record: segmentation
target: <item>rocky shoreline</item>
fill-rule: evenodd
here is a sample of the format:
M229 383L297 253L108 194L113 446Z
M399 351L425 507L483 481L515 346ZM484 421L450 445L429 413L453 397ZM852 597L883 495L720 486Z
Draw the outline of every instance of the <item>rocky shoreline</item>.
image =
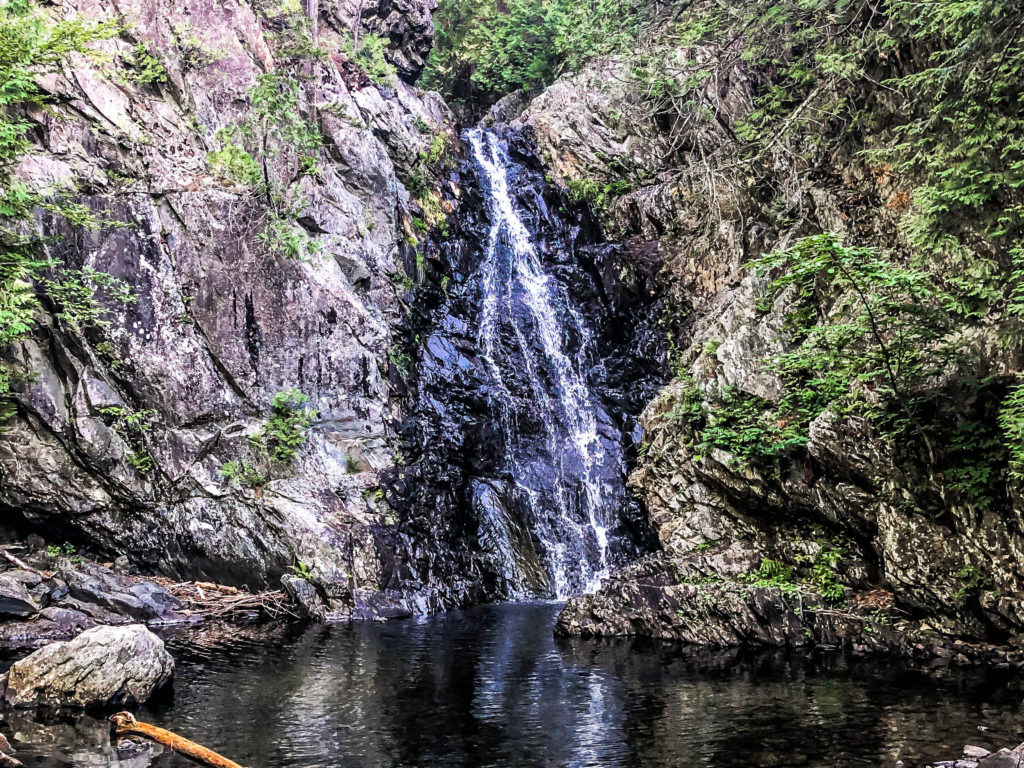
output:
M39 648L51 643L67 641L97 627L139 624L155 629L209 622L252 623L277 619L296 620L304 615L302 603L293 603L286 590L255 592L206 582L175 582L162 577L146 577L138 573L122 558L113 563L101 563L73 553L73 548L48 545L37 537L30 537L25 544L4 547L5 558L0 563L0 653L9 654ZM305 580L287 576L282 579L290 587L292 582Z

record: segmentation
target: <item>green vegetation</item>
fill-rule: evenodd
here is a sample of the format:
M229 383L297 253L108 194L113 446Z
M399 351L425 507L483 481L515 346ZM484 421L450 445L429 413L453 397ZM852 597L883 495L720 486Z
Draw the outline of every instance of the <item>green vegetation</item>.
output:
M832 602L840 601L844 595L844 589L839 580L837 568L845 556L845 550L837 544L820 541L821 548L813 560L811 567L811 583L819 594L825 599Z
M425 77L426 84L441 91L450 99L492 103L502 96L518 89L534 90L550 83L560 71L578 66L594 55L627 50L635 44L641 30L654 16L657 5L636 0L596 0L582 3L562 0L441 0L434 15L436 31L435 45Z
M398 347L391 347L388 351L388 359L399 373L403 380L407 378L413 363L411 356L404 350Z
M845 556L843 548L837 544L819 540L820 550L814 558L798 558L801 569L770 558L763 558L756 572L741 580L752 586L777 589L785 595L792 595L810 590L818 594L827 602L835 603L842 600L845 593L838 574L837 569ZM802 577L801 572L807 575Z
M0 3L0 348L13 345L30 333L43 295L56 304L58 317L78 329L105 324L106 312L96 294L103 292L112 300L131 300L125 285L109 276L89 269L72 269L44 257L41 239L34 229L33 213L38 207L58 215L77 226L96 228L115 224L86 207L45 196L18 181L13 174L19 160L30 148L28 110L44 109L49 97L36 85L37 76L58 71L73 53L88 53L90 44L115 32L110 25L80 20L53 21L29 0L10 0ZM7 397L13 378L26 375L9 365L0 363L0 418L10 413Z
M795 594L801 591L800 585L797 581L795 568L780 561L769 558L763 558L757 571L747 577L744 581L752 586L778 589L785 595Z
M207 154L207 161L216 176L225 181L252 189L257 191L261 186L263 181L262 170L251 154L238 144L230 131L221 128L215 137L220 146L218 150L212 151Z
M252 466L244 461L229 461L221 465L220 470L221 475L230 483L234 483L247 488L255 488L263 486L268 482L268 478L263 475Z
M393 88L398 84L396 68L385 58L386 41L380 36L373 34L362 35L354 49L352 41L346 39L347 47L346 53L349 59L357 64L376 85Z
M590 179L570 180L567 185L567 190L571 201L576 204L588 204L596 210L602 210L607 208L615 198L628 193L631 189L631 185L628 181L621 179L605 184Z
M150 430L150 424L157 414L155 410L130 411L118 406L99 408L100 415L104 417L109 426L117 430L131 449L125 456L125 460L139 475L147 475L152 471L155 465L151 455L146 445L145 436Z
M249 442L252 451L250 455L241 459L226 462L220 466L220 474L230 482L249 488L259 488L267 483L275 466L282 467L291 464L298 455L300 449L306 443L308 430L312 422L313 414L306 406L309 398L295 387L276 393L271 402L271 413L258 431L250 437Z
M45 552L47 557L52 558L57 558L66 556L70 557L76 554L77 548L73 545L67 542L62 545L47 545Z
M992 584L990 577L977 567L969 563L952 575L961 582L961 586L953 593L953 597L959 599L963 599L973 594L977 594L983 590L990 588Z
M129 79L137 83L147 85L161 85L167 82L167 72L160 60L150 54L143 43L138 43L134 47L130 56L125 59L125 65Z
M294 575L305 580L310 581L313 579L311 569L305 562L298 560L295 565L291 566L290 569Z
M289 463L296 457L301 446L305 444L307 431L312 422L312 415L306 407L309 398L296 388L276 393L271 404L271 416L260 430L252 439L253 443L263 447L274 461L282 463Z

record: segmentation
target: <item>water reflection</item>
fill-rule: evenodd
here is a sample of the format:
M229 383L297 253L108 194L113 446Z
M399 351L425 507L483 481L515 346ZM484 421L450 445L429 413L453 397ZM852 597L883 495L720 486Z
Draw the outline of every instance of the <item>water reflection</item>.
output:
M179 665L174 695L150 706L139 716L189 736L253 768L296 766L711 766L722 768L793 766L887 766L902 758L908 767L955 754L965 742L994 747L1024 742L1020 721L1021 682L998 671L915 671L884 663L772 654L688 652L660 645L622 642L555 642L550 635L556 607L542 604L482 608L423 621L313 629L294 637L260 641L235 638L225 645L196 638L171 640ZM187 766L186 761L157 749L119 762L108 741L105 722L94 717L43 724L26 715L8 715L2 730L19 742L20 756L28 766Z

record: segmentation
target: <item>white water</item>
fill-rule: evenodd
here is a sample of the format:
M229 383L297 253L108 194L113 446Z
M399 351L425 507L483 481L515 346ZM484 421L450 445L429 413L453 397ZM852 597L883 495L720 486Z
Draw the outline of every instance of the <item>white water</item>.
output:
M510 191L509 172L511 164L506 145L497 134L477 129L467 134L481 176L491 225L482 272L483 298L478 341L497 394L491 399L502 425L507 470L516 478L533 511L533 532L542 542L544 563L557 598L595 589L608 570L608 534L601 469L609 459L599 439L597 410L583 370L583 358L592 341L591 333L559 284L545 271L532 236ZM543 488L522 480L527 473L521 459L517 434L516 399L506 382L523 375L529 381L535 413L544 426L547 453L558 464L542 475L550 487ZM569 339L582 340L577 349L567 350ZM514 354L507 348L514 343Z

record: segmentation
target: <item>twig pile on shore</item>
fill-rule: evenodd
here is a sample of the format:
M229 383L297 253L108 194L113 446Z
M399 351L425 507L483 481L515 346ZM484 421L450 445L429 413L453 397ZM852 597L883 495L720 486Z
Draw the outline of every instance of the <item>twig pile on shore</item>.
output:
M233 619L245 614L257 613L270 619L301 618L291 608L287 595L280 590L251 593L231 586L199 581L175 582L165 578L154 577L149 579L162 587L181 602L182 606L179 612L187 615L200 616L206 619Z

